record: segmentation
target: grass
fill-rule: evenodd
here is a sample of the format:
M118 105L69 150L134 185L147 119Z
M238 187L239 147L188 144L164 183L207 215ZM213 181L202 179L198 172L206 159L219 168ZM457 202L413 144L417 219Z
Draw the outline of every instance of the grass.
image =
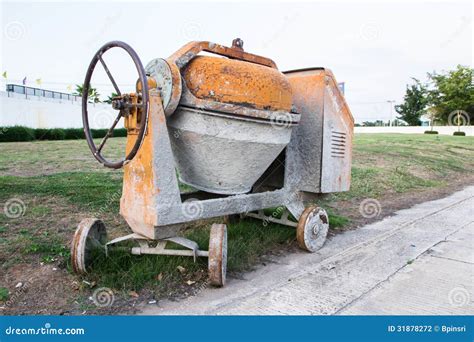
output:
M4 302L8 300L9 296L9 290L7 288L1 287L0 288L0 302Z
M101 285L116 288L131 290L139 290L145 286L150 285L160 292L170 293L177 284L183 284L188 280L199 280L200 274L207 269L207 259L198 259L197 263L193 262L192 258L186 257L144 255L140 256L134 256L120 249L112 252L108 258L101 258L96 262L92 272L88 277L89 281L100 282ZM294 231L290 228L281 226L265 227L257 220L246 220L228 227L228 271L233 272L245 271L259 260L264 250L268 253L292 242L294 238ZM209 226L199 228L186 231L185 236L197 242L201 248L207 248L209 241ZM178 271L178 266L185 267L185 272ZM164 275L160 280L159 274ZM130 248L130 244L125 245Z
M111 198L115 198L114 194L121 194L121 174L94 172L64 172L50 175L26 177L6 176L0 177L0 199L5 199L17 196L25 195L46 196L60 196L93 212L95 210L100 211L101 208L107 207L109 211L118 211L118 201L116 200L111 202ZM48 210L43 206L32 209L36 212Z
M99 216L107 223L109 236L125 235L125 223L118 216L122 171L111 171L100 166L92 157L83 140L74 141L1 143L0 166L0 202L2 206L11 198L24 200L26 210L21 217L10 219L0 210L0 260L4 266L2 272L8 272L8 266L16 262L31 263L39 261L43 263L61 263L70 269L68 245L80 217ZM317 203L328 209L331 230L343 229L352 223L336 203L351 203L356 208L360 200L367 198L383 198L390 195L401 196L406 193L448 186L452 179L461 179L471 172L474 166L474 139L470 137L388 134L361 134L355 136L351 190L345 193L331 194ZM168 296L181 291L188 280L199 281L205 277L208 261L203 259L194 264L191 258L163 256L134 256L124 251L112 250L109 258L98 259L92 272L86 279L99 285L124 290L153 289L156 296ZM248 218L228 225L228 270L233 273L247 270L262 260L262 256L291 248L295 245L295 234L294 229L274 224L262 225L261 221ZM207 249L210 223L202 223L185 231L184 235L197 242L201 248ZM115 146L108 146L116 158L124 148L124 138L114 138L109 141ZM130 248L131 244L123 244L123 248ZM184 272L178 271L178 266L184 267Z
M350 200L364 198L374 198L393 193L402 193L419 189L446 186L451 181L450 177L463 177L471 171L474 165L474 139L470 137L438 136L402 134L357 134L355 138L355 143L353 153L353 159L351 191L334 195L332 199Z

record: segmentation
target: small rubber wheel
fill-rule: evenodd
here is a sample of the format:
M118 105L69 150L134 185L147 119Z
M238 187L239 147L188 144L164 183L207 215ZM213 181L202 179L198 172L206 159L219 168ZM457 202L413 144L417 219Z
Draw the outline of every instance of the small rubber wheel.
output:
M315 252L322 247L326 239L329 227L329 221L328 216L325 210L319 207L312 206L305 209L298 222L297 229L297 240L300 247L301 248L309 252Z
M227 228L225 224L213 224L210 231L209 252L208 262L209 276L211 285L218 287L224 286L226 281L227 255Z
M103 222L95 218L88 218L81 221L74 235L71 247L71 260L73 271L78 274L85 274L89 270L92 263L96 258L105 253L105 245L107 241L107 235L105 226Z

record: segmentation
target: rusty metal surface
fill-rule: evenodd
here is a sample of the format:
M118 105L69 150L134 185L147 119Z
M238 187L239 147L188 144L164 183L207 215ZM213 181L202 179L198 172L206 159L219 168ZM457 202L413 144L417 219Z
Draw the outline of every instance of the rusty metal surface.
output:
M177 66L173 63L160 58L155 58L146 65L145 70L148 75L155 80L156 84L153 86L149 85L149 89L155 88L159 90L163 103L164 109L166 116L172 115L178 106L181 96L182 89L180 72Z
M169 57L168 60L174 63L180 68L184 67L186 65L201 52L203 51L227 57L262 65L273 68L277 68L277 67L274 61L268 58L248 53L243 51L243 48L239 47L230 48L222 45L206 41L194 41L185 45Z
M256 119L260 119L273 122L276 126L279 125L284 127L298 124L300 119L300 114L283 111L274 111L250 108L250 107L237 104L223 103L210 100L205 100L195 97L187 88L185 84L183 84L181 103L181 107L200 109L212 112L216 114L230 114L240 116L242 120L245 117Z
M167 129L165 116L158 90L153 88L150 92L150 111L148 121L148 132L143 139L143 143L135 158L129 163L124 166L123 188L120 208L120 212L134 232L149 238L155 238L154 227L158 225L157 208L157 199L162 199L169 205L181 203L179 193L178 183L173 163L173 158ZM127 151L135 145L137 135L127 135ZM167 237L174 236L177 230L170 230Z
M287 155L291 160L293 173L299 174L298 189L310 193L323 193L345 191L349 189L350 183L352 136L354 121L345 101L330 70L322 68L312 68L285 72L293 88L293 101L297 111L301 114L300 123L295 130L287 150Z
M120 41L112 41L103 45L96 53L93 57L87 70L83 86L82 107L82 115L84 130L87 142L94 157L103 165L110 168L120 168L127 162L134 158L143 140L146 128L148 111L148 84L144 68L137 54L132 47L125 43ZM126 101L128 95L124 94L122 99L114 99L114 109L118 110L117 116L99 146L95 145L89 125L88 106L89 99L88 99L90 83L96 65L100 61L120 98L122 96L113 77L110 73L102 57L105 52L116 47L125 50L131 58L136 68L139 77L139 81L144 85L143 91L136 96L141 99L133 104ZM111 137L114 129L122 117L127 115L130 105L141 111L144 118L141 123L138 133L138 138L133 146L128 151L125 157L118 161L110 161L103 157L101 153L104 146L108 138Z
M290 112L292 107L292 89L286 77L276 69L267 67L257 64L231 59L206 56L196 56L182 69L182 75L188 89L197 98L221 103L234 104L241 106L264 110Z
M324 135L322 156L321 179L321 193L327 193L346 191L350 190L352 156L352 152L354 121L352 115L332 73L330 70L326 70L324 93L324 124L323 129Z
M329 220L326 212L324 209L314 206L310 206L304 210L299 220L297 227L297 240L300 248L313 253L320 249L323 245L326 239L329 227Z
M324 71L318 70L309 70L311 71L285 72L293 88L293 102L296 109L300 114L300 125L294 130L292 138L287 149L287 158L292 166L291 172L298 175L298 190L317 193L320 191L320 181L323 126L323 113L324 109L323 100L323 94L322 90L324 81Z
M213 224L211 228L210 234L209 247L208 266L209 272L209 278L211 285L219 287L224 286L226 281L227 257L227 228L225 224Z

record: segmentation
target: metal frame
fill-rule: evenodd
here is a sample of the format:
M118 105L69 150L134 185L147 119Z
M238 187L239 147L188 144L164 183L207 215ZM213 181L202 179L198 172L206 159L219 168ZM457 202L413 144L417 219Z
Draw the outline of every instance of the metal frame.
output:
M341 127L348 132L348 139L352 136L353 119L334 78L331 71L321 68L306 70L286 72L298 95L294 100L301 117L300 125L293 129L290 142L279 158L268 168L251 193L234 195L217 195L201 191L193 193L180 193L167 118L158 89L149 90L149 110L148 125L142 146L135 158L124 166L124 182L120 208L120 212L134 233L125 237L113 240L108 245L129 239L138 240L140 246L132 250L133 254L154 254L207 256L207 252L198 250L196 245L191 241L176 237L183 224L199 220L238 214L245 214L251 217L294 227L299 225L287 218L290 212L298 221L305 210L305 202L324 192L345 191L350 178L346 178L347 168L350 176L351 138L345 143L349 148L342 159L337 153L329 154L323 150L331 138L331 127ZM235 56L271 67L275 67L273 61L237 51L225 49L207 42L189 43L168 59L176 66L181 67L185 64L180 55L187 61L201 51ZM344 167L344 171L333 172L339 183L335 183L329 188L324 188L322 173L324 164ZM280 219L264 215L263 208L285 207L287 210ZM187 251L166 250L165 246L168 241L176 242L190 250ZM266 179L275 173L279 173L281 180L270 187ZM148 247L149 240L159 241L155 247ZM133 146L135 141L129 137L127 147ZM190 94L183 89L184 94L190 98ZM198 198L191 201L185 199ZM342 182L341 175L345 178Z

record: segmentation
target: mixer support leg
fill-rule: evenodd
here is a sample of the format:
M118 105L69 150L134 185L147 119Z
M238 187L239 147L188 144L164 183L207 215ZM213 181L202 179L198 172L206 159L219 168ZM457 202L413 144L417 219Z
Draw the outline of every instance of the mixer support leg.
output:
M295 200L285 204L290 213L291 213L298 221L305 209L304 203L300 200L299 199L295 199Z

